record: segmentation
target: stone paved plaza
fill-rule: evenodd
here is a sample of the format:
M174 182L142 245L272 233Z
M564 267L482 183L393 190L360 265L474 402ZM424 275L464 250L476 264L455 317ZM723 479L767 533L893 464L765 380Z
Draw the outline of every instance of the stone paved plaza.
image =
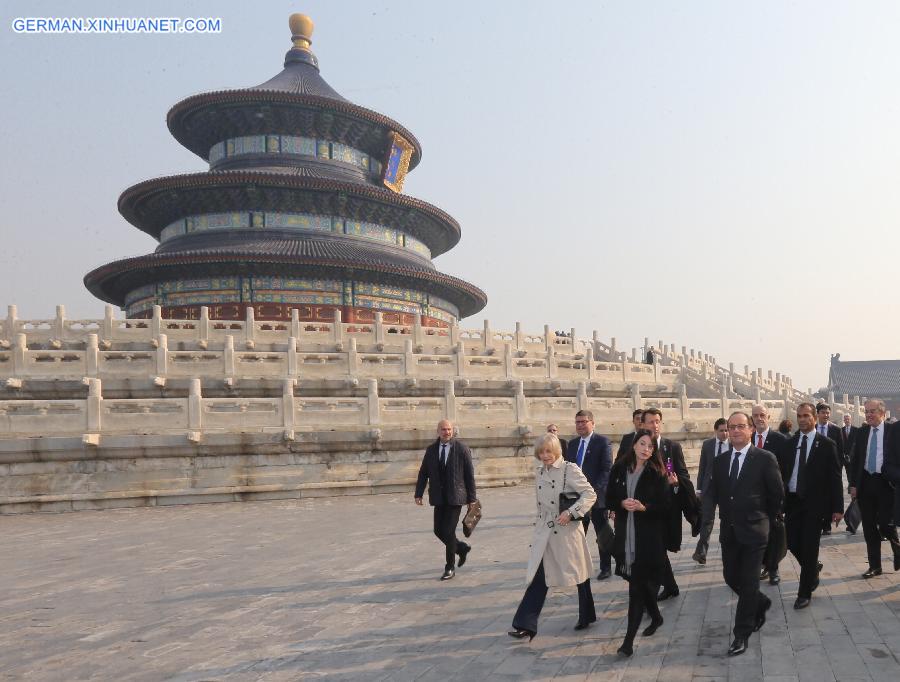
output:
M574 593L551 593L537 638L530 644L514 641L505 635L522 592L534 491L526 486L481 491L486 516L473 539L474 549L466 566L447 584L438 580L443 564L440 545L431 532L431 511L413 506L411 494L151 508L1 517L3 545L0 561L0 680L294 680L299 679L400 680L559 679L570 680L897 680L900 676L900 572L865 581L858 577L866 569L863 538L840 531L823 541L824 578L811 607L798 613L791 608L797 589L797 563L785 560L781 589L764 585L775 603L761 635L753 635L748 653L734 659L725 657L735 602L722 583L717 543L705 568L693 564L689 545L673 561L682 595L661 605L666 624L653 639L637 639L634 659L624 662L614 654L624 632L626 584L618 578L593 584L600 622L583 634L572 631L578 611Z

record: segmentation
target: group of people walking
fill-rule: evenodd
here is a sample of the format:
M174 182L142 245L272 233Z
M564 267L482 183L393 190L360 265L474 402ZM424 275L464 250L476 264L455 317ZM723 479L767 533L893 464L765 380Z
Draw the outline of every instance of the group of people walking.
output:
M664 622L657 602L680 595L668 553L681 550L683 516L699 538L693 559L705 565L717 506L719 510L723 580L738 597L730 656L746 652L750 635L764 626L771 599L758 589L761 578L779 584L778 564L789 550L801 567L796 609L806 608L819 584L819 547L824 528L837 525L843 515L842 466L847 469L850 496L859 503L870 568L861 577L868 578L881 574L881 541L886 538L892 550L894 570L900 570L900 550L895 523L900 517L900 428L885 423L885 403L872 399L865 404L865 426L840 428L820 419L828 406L801 403L797 408L797 432L787 437L769 427L765 406L755 405L751 414L737 412L715 423L715 436L703 443L695 488L689 476L680 444L662 436L663 414L657 407L633 412L634 432L624 435L614 459L609 439L595 432L592 412L580 409L574 418L577 437L565 442L554 424L535 441L534 456L539 462L535 472L536 513L524 595L513 618L511 637L531 640L538 632L538 621L549 587L577 587L579 609L575 630L587 629L597 619L591 587L592 561L586 532L593 525L600 558L599 581L616 574L628 581L628 611L626 633L618 653L630 657L645 613L650 617L642 636L651 637ZM434 511L434 531L446 547L444 580L451 579L472 548L454 536L462 507L476 503L474 472L470 450L453 435L453 424L443 420L438 427L439 437L425 452L418 478L414 501L420 505L427 484Z

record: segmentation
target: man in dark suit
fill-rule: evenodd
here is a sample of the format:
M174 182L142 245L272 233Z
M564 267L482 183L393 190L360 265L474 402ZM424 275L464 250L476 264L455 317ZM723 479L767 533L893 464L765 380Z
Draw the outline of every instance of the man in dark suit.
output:
M426 449L419 471L414 496L416 505L422 505L424 491L427 483L430 503L434 508L434 533L445 546L445 568L440 580L448 580L454 577L457 564L455 555L459 556L458 566L462 567L472 546L456 539L456 530L463 505L472 506L476 501L476 489L471 451L465 443L454 437L454 426L450 420L441 420L437 426L438 438Z
M680 552L682 527L680 512L684 512L686 518L694 525L699 522L698 504L695 492L687 470L681 444L661 436L662 420L662 411L653 407L645 410L642 416L642 428L650 430L652 437L656 439L660 456L670 472L669 479L674 495L674 509L670 515L666 533L666 547L669 552ZM680 591L674 576L670 561L667 554L661 593L657 596L659 602L679 595Z
M575 426L578 437L570 440L565 453L565 459L579 466L597 494L597 498L589 514L585 514L582 520L586 534L589 525L593 521L600 559L600 572L597 577L600 581L609 578L611 574L611 553L600 550L600 539L603 528L608 525L608 516L605 507L606 490L612 465L611 444L605 436L594 433L594 418L592 412L580 409L575 415Z
M823 403L816 404L816 415L817 419L816 432L825 437L834 441L836 446L836 453L839 463L842 459L841 448L841 429L830 421L831 411L830 405ZM831 535L831 524L829 518L824 519L821 531L823 535Z
M745 652L750 634L763 626L771 600L759 590L758 570L767 544L770 522L781 510L784 497L784 488L775 454L751 446L751 417L745 413L737 411L728 418L728 431L731 450L715 461L710 482L702 497L704 522L713 516L716 504L719 508L720 530L724 580L738 596L734 628L734 639L728 651L729 656L739 655Z
M561 449L564 454L567 450L567 440L559 436L559 427L554 423L552 423L547 426L546 432L556 435L560 443Z
M787 438L778 431L769 427L770 416L765 406L761 404L753 405L751 412L754 430L751 441L756 448L766 450L777 456ZM781 540L778 533L770 532L770 543L764 554L760 580L769 579L770 585L778 585L780 581L778 547Z
M891 430L891 435L888 439L888 450L884 452L884 458L882 470L883 474L894 487L894 514L893 518L895 525L900 524L900 425L896 422L888 426Z
M616 461L625 453L629 451L632 445L634 436L638 429L641 428L641 421L643 413L643 409L637 409L633 411L632 418L634 429L633 431L624 435L621 440L615 457Z
M897 438L896 427L890 427L885 421L886 406L882 400L873 399L864 402L866 425L860 427L855 439L851 464L850 496L858 500L864 536L866 542L869 568L862 577L867 579L882 574L881 553L881 538L887 539L892 549L894 570L900 570L900 546L894 516L895 488L884 474L883 467L886 461L889 465L893 458L888 456L898 447L893 441Z
M823 517L835 525L843 517L843 497L841 481L841 470L835 441L816 432L816 408L812 403L804 402L798 405L796 413L799 430L783 446L779 454L779 461L782 478L785 484L785 521L788 548L801 566L798 594L793 608L800 609L809 606L812 593L818 586L821 565L818 560Z
M728 441L727 420L719 417L714 424L715 436L702 442L696 487L697 496L702 500L702 492L707 486L712 474L713 463L716 457L730 449ZM715 520L711 517L708 523L704 523L701 528L697 545L692 557L698 564L705 564L709 541Z

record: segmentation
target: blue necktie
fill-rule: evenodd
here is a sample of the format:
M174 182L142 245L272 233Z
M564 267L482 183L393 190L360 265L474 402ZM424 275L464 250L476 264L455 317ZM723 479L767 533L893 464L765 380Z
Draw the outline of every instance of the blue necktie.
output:
M867 471L873 474L878 473L876 469L877 463L877 428L873 429L868 451L867 466Z
M581 439L579 448L576 459L576 463L581 469L583 462L585 451L585 447L586 441L583 439Z

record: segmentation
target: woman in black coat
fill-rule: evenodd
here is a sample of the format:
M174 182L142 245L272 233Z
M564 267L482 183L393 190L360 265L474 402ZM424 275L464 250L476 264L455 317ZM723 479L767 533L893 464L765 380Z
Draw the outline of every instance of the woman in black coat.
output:
M633 642L645 610L649 613L652 621L642 634L649 637L662 625L663 620L657 605L656 592L662 579L666 561L666 531L671 502L671 490L657 444L650 431L643 429L636 431L630 450L615 463L611 471L606 494L606 507L614 517L615 539L613 551L617 564L616 572L629 582L629 602L626 638L617 652L630 657L633 652Z

